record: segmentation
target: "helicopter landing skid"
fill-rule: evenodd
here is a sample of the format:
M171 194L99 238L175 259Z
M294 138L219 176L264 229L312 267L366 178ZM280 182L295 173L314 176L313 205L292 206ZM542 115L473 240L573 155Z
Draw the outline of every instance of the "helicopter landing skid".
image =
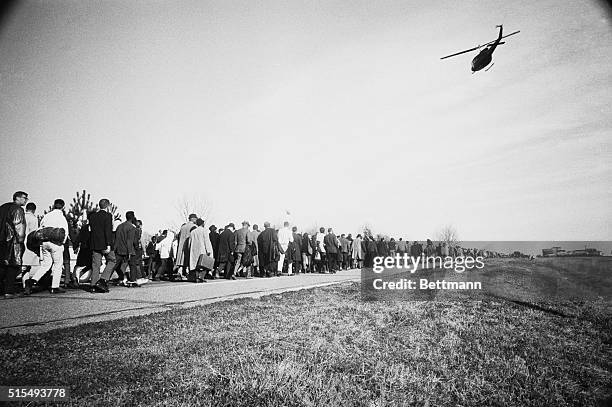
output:
M493 62L486 70L485 68L485 72L489 71L493 66L494 64Z

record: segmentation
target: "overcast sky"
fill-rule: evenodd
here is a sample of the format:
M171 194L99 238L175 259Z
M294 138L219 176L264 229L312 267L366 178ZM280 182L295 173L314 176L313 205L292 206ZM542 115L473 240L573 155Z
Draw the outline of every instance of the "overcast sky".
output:
M454 225L463 240L612 240L612 26L609 15L599 2L519 1L113 1L53 1L21 1L0 27L0 133L2 142L0 192L7 201L15 190L26 190L42 210L59 196L69 202L78 190L87 189L96 201L106 196L123 211L134 210L150 232L163 227L176 216L176 200L184 196L203 196L213 208L207 223L280 221L284 209L290 210L298 227L333 226L338 233L354 233L367 221L375 231L416 240L434 236L443 225ZM506 33L522 30L494 52L494 65L489 72L470 73L471 53L441 61L439 57L494 40L501 22Z

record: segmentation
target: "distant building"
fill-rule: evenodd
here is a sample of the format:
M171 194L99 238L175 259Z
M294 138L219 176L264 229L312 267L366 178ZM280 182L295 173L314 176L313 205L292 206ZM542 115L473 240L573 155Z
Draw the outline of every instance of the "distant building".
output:
M567 256L601 256L602 252L596 249L592 248L584 248L586 249L575 250L568 252Z
M553 247L549 249L542 249L542 257L569 257L602 256L602 251L592 248L588 248L575 250L566 251L558 247Z
M549 249L542 249L542 253L543 257L552 257L557 256L564 255L565 251L566 250L561 249L561 247L553 247Z

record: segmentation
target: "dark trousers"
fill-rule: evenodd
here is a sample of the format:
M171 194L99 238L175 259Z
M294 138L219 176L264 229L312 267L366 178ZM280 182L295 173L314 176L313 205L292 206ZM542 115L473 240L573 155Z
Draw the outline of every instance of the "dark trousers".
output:
M116 268L121 271L120 278L124 276L128 265L130 269L129 277L129 281L134 282L141 277L140 273L140 269L137 263L137 256L133 255L132 256L124 255L116 254Z
M213 248L213 255L212 255L214 259L214 268L213 272L217 272L216 271L219 265L219 260L217 254Z
M316 256L313 255L314 271L320 273L324 271L327 263L327 257L326 253L319 253L320 255L320 259L318 260L315 259Z
M341 253L341 268L346 269L350 268L349 267L349 259L348 252L345 252Z
M373 267L373 263L375 255L375 253L373 252L366 252L365 255L364 263L364 267L370 268Z
M161 262L161 259L159 258L152 258L150 259L149 268L149 274L152 278L154 277L159 266Z
M327 259L328 267L330 272L336 270L337 268L337 261L338 253L329 253L328 251L327 255Z
M169 258L161 258L160 262L155 274L155 278L159 278L163 276L168 272L169 266Z
M217 268L217 272L221 270L225 271L224 272L224 277L227 279L231 278L232 274L233 276L233 271L232 262L228 261L220 261L218 266Z
M67 285L74 280L71 273L70 263L70 259L66 260L67 259L64 259L63 264L64 284ZM69 249L64 248L65 251Z
M146 275L151 278L154 276L154 272L156 269L156 264L153 257L148 257L150 258L145 259L143 270L147 271L146 272Z
M278 271L278 261L273 261L267 264L267 272L273 275L279 274Z
M121 263L116 260L115 267L114 265L113 272L109 277L109 278L112 277L113 273L117 273L118 279L119 280L123 280L125 276L124 269L125 271L125 267L124 266L122 270L122 264L126 262L124 261ZM116 255L116 259L121 256Z
M0 294L15 294L15 284L17 276L19 273L21 266L6 265L0 264Z

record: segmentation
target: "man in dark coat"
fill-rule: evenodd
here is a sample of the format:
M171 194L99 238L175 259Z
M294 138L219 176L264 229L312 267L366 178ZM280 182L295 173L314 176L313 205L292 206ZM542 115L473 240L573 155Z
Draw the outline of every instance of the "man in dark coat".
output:
M300 271L302 262L302 254L301 250L302 246L302 237L297 231L297 227L293 225L292 230L293 243L290 243L291 247L291 259L293 263L292 269L297 275Z
M378 247L374 237L370 235L365 241L366 243L366 249L365 262L364 267L369 267L369 268L373 267L374 257L379 256Z
M113 251L113 218L110 212L110 201L107 199L100 199L99 204L100 210L92 214L89 220L90 228L90 248L92 251L92 267L91 280L92 292L100 292L104 293L109 291L107 281L111 277L115 264L115 255ZM100 269L102 257L106 259L106 264L101 277L100 275Z
M151 239L147 245L145 250L148 258L147 273L150 279L153 279L155 276L154 272L156 269L159 262L159 252L155 248L157 241L157 236L152 236Z
M80 275L91 269L92 261L92 252L89 246L90 242L90 232L89 219L93 213L91 211L87 213L87 219L82 226L73 242L73 251L77 256L76 263L73 270L73 274L77 281L77 285L80 280ZM76 272L79 267L83 267L80 272Z
M233 254L235 250L235 242L234 231L235 227L233 223L228 224L219 238L219 246L218 250L219 264L217 270L224 270L224 277L227 279L231 279L235 280L236 278L233 274Z
M213 250L214 266L215 270L216 270L219 264L218 254L219 246L219 238L220 236L215 225L211 225L209 228L210 234L209 232L209 237Z
M385 237L381 237L377 244L377 249L379 257L380 256L387 257L389 254L388 249L388 245L384 238Z
M302 236L301 246L302 260L302 265L305 273L308 272L313 272L313 268L312 255L314 251L311 240L309 234L305 232Z
M25 213L22 207L25 205L28 199L28 194L22 191L18 191L13 194L13 202L9 202L0 206L0 295L4 295L5 298L11 298L15 296L15 281L22 264L22 257L25 250L25 240L26 222Z
M137 275L136 253L137 241L137 232L136 227L134 224L135 217L134 212L128 211L126 214L126 221L122 223L117 227L115 241L116 268L119 268L124 276L128 265L130 269L130 282L135 283L140 276Z
M417 241L414 241L409 247L408 251L411 256L417 258L421 256L421 252L419 250Z
M339 242L336 236L333 232L332 228L328 228L328 234L324 238L325 249L327 256L328 266L330 273L336 273L337 269L337 262L339 251Z
M146 274L144 270L144 249L142 245L142 236L143 232L142 227L142 221L137 219L134 216L133 222L136 228L136 234L134 243L136 255L135 261L137 269L137 274L139 278L143 278Z
M275 230L271 228L269 222L264 222L264 230L257 238L258 253L260 265L260 273L266 272L266 277L270 277L272 272L278 275L277 268L277 263L279 259L279 247L278 238Z
M235 257L235 265L233 270L233 274L242 276L244 268L242 264L242 259L247 247L250 243L248 236L250 224L248 221L242 221L242 228L238 230L234 233ZM248 276L248 269L247 271L247 278Z
M64 242L63 260L64 284L65 288L70 288L74 289L78 288L78 278L74 276L71 272L71 258L69 250L71 243L74 248L74 242L76 239L76 229L73 223L65 215L68 226L69 224L68 237L65 243Z
M251 244L252 251L253 255L253 260L252 271L254 276L258 276L263 277L263 274L259 274L261 270L259 262L258 250L257 245L258 245L257 240L260 233L258 225L254 223L253 230L248 233L248 239Z
M341 268L344 269L348 269L350 264L349 263L349 254L351 243L345 236L343 233L339 239L341 252L340 254L341 258Z

